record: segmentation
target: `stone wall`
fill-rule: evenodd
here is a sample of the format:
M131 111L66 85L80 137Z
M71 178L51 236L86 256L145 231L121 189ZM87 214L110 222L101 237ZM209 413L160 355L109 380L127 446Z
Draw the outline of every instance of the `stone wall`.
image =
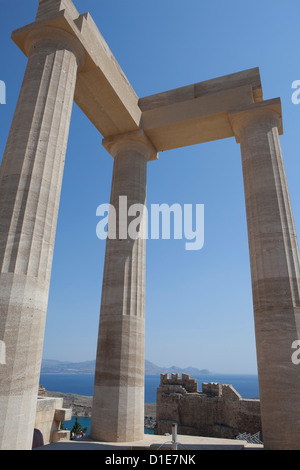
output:
M63 408L63 398L55 397L48 397L45 388L40 385L37 401L35 423L35 433L37 430L40 434L41 438L37 439L40 443L42 438L43 446L52 442L56 442L60 440L70 440L70 431L66 431L60 430L60 423L64 421L72 419L72 409Z
M182 374L182 380L179 374L172 374L171 378L166 374L162 374L160 386L157 391L157 403L156 418L157 424L155 432L159 434L171 433L171 426L174 421L178 424L178 434L184 434L234 439L238 434L246 432L252 434L261 432L260 403L259 399L245 399L230 385L225 385L218 383L202 383L202 392L198 391L198 384L196 379L191 379L190 375Z

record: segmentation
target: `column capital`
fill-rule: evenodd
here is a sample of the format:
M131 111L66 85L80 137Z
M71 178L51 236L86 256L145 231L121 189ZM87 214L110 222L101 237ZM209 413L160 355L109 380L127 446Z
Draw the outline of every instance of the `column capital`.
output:
M148 161L154 160L158 160L158 155L157 151L151 142L146 135L143 130L126 133L106 138L102 140L102 144L107 151L115 158L119 153L120 151L129 150L134 150L143 154L146 155Z
M52 41L57 44L62 44L67 49L71 50L75 55L77 59L78 65L79 70L83 68L85 64L86 59L86 55L84 49L79 40L72 35L65 31L61 29L53 27L47 26L41 26L33 29L30 32L27 36L24 46L25 53L28 57L31 52L33 47L36 47L38 43L40 43L43 41L48 40Z
M273 99L255 103L232 110L229 113L229 118L237 143L240 143L240 136L244 129L249 126L257 126L261 127L263 123L269 127L277 127L280 135L283 135L282 119L281 102L280 98Z

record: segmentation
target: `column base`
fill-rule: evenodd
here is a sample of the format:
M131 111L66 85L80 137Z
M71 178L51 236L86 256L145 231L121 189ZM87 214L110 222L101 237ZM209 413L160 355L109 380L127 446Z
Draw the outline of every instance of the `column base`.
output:
M95 386L93 408L100 411L92 417L90 437L96 441L113 442L129 442L142 440L144 437L144 387L131 387L125 386Z

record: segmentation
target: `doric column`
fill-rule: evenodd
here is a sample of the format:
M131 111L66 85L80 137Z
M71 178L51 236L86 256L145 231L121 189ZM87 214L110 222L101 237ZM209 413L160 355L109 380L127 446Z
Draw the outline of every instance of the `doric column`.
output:
M300 449L300 366L292 362L292 343L300 338L300 272L299 251L282 156L278 131L281 127L280 106L279 100L269 100L230 114L233 128L241 147L250 255L254 312L261 409L263 437L265 449Z
M28 64L12 123L0 171L0 340L5 342L6 357L5 364L0 366L0 449L31 449L43 343L45 322L54 243L64 164L77 72L83 57L80 45L64 31L44 27L32 31L27 41Z
M144 434L144 344L145 310L145 231L146 177L147 161L157 153L142 131L103 140L104 145L114 158L114 164L110 204L115 208L116 219L113 218L114 211L109 215L108 231L112 231L107 238L102 294L98 344L91 427L91 437L97 440L110 441L132 441L142 439ZM130 234L129 225L135 219L134 212L127 218L127 212L133 204L139 204L143 208L143 216L138 211L135 215L141 218L139 236L134 237ZM116 238L109 237L115 234L111 227L116 228Z

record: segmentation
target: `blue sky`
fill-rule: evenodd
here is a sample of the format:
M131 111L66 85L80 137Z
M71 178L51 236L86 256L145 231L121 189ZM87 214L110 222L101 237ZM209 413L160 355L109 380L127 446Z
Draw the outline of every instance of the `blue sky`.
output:
M205 204L205 244L201 251L185 251L184 240L147 240L146 300L146 359L163 366L192 366L222 373L256 373L256 354L246 220L240 151L239 145L233 138L161 153L158 160L148 164L147 206L153 203ZM282 101L284 132L281 141L297 232L300 225L299 177L300 165L300 106L292 103L292 82L300 79L300 61L298 56L300 0L127 0L73 0L80 13L89 11L138 96L144 96L259 66L265 99L280 97ZM79 361L94 359L96 352L105 243L96 237L96 210L99 204L109 202L113 160L101 144L102 137L74 103L65 169L54 257L44 347L44 358ZM11 31L34 20L38 0L0 0L0 43L1 57L0 80L5 81L7 89L6 105L0 105L0 156L3 153L27 60L10 39Z

